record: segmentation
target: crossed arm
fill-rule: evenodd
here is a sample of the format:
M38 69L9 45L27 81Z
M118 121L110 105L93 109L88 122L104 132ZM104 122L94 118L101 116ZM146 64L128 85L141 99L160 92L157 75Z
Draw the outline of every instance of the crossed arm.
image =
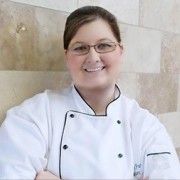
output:
M37 175L35 180L42 180L46 179L47 180L59 180L61 179L50 172L48 171L42 171L38 174ZM148 177L144 177L146 178L142 178L142 180L148 180Z
M42 172L38 173L35 180L45 180L43 179L50 180L59 180L61 179L50 172L48 171L40 171Z

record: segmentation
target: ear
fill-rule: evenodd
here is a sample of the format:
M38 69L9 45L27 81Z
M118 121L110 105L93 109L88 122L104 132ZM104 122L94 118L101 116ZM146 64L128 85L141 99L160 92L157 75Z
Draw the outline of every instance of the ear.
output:
M123 45L120 45L120 46L123 52L124 48Z
M121 64L122 63L124 59L124 48L122 44L119 44L120 49L119 47L120 57L119 55L120 59Z
M67 50L65 48L64 53L64 59L67 70L68 68L68 63Z
M67 51L68 50L64 49L64 60L67 61Z
M124 50L123 44L122 46L120 43L119 47L120 47L121 56L123 54Z
M121 42L119 45L119 46L123 52L124 47L123 46Z
M67 55L67 49L64 49L64 54Z

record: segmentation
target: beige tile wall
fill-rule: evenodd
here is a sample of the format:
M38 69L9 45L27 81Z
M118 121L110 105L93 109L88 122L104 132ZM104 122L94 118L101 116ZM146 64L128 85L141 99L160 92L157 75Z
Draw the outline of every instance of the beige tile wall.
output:
M179 129L180 125L180 112L172 112L168 113L160 114L158 116L161 121L165 126L168 131L168 133L172 135L172 139L176 147L180 147ZM172 125L173 123L173 127Z
M180 112L180 74L178 77L179 82L178 93L178 100L177 111Z
M114 14L116 15L120 22L129 24L138 25L139 19L139 0L105 0L94 0L94 5L101 6L108 9L110 11Z
M169 33L162 33L163 35L162 47L161 68L161 72L171 73L175 73L180 74L180 32L179 34Z
M64 57L62 45L62 35L65 21L67 14L57 11L27 5L11 2L6 0L4 1L0 0L0 20L1 24L0 31L0 45L1 49L0 56L0 69L3 70L62 70L66 69L63 61Z
M155 30L139 27L129 26L131 25L120 24L120 26L122 37L124 49L124 60L123 64L122 69L123 72L136 73L134 72L145 73L159 73L160 71L160 66L161 48L161 44L162 40L161 36L161 32Z
M5 116L5 112L10 108L20 103L27 98L31 97L37 93L43 92L46 89L57 89L64 88L71 84L71 79L68 72L64 71L55 71L24 71L0 71L0 93L1 91L0 100L0 118L1 122L3 120Z
M20 3L22 3L35 6L46 8L50 9L63 11L68 12L70 12L76 9L78 5L78 0L52 0L54 1L50 0L10 0L12 1Z
M148 27L174 33L180 33L180 23L179 19L180 15L180 1L178 0L140 0L140 25L147 27Z
M174 0L115 0L111 1L107 0L52 0L0 0L0 103L0 122L4 120L6 110L20 103L25 99L48 88L61 88L66 86L71 83L70 75L66 71L66 66L64 60L62 38L65 20L69 13L78 7L86 5L98 5L106 8L117 16L122 36L124 48L123 63L121 69L121 73L118 80L122 92L131 98L135 98L139 102L141 106L147 108L159 117L170 133L176 146L180 148L180 135L179 131L180 127L180 53L180 1Z

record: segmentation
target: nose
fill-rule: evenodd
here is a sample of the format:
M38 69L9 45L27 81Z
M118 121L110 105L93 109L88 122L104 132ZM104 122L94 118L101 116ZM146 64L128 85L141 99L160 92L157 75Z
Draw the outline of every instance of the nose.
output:
M87 62L91 63L94 62L99 62L100 60L100 54L99 53L95 51L94 47L90 47L90 49L88 53L86 58Z

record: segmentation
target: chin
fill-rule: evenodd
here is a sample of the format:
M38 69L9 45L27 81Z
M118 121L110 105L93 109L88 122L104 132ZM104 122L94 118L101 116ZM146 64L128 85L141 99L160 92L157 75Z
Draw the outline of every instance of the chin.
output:
M106 82L100 81L102 82L98 81L94 82L96 81L92 82L88 82L79 84L79 87L86 89L93 90L103 89L112 85L112 80L110 84L110 82Z

